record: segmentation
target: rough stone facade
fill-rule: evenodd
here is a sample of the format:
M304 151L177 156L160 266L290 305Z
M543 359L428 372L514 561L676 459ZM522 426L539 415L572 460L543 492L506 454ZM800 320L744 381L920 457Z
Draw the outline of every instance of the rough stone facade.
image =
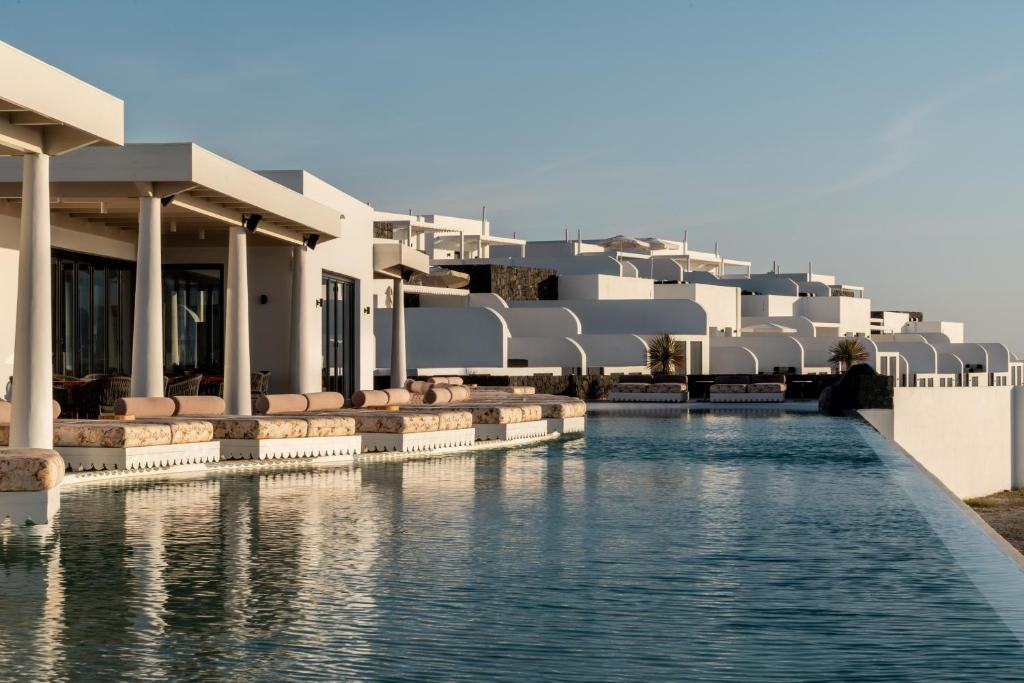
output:
M557 275L556 270L521 266L511 266L495 264L453 266L449 269L467 273L470 277L469 291L473 293L495 293L507 301L530 300L556 300L558 296Z

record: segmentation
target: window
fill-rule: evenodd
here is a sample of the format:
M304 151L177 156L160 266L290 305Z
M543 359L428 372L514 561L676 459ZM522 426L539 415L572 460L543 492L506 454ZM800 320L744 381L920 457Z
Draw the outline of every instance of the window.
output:
M53 283L51 297L53 356L53 371L55 375L81 377L91 374L129 374L131 370L131 349L135 271L134 264L130 262L54 249L51 261Z
M224 324L224 310L223 266L217 264L207 265L170 265L163 268L164 369L167 374L177 374L185 370L196 370L213 373L223 373Z

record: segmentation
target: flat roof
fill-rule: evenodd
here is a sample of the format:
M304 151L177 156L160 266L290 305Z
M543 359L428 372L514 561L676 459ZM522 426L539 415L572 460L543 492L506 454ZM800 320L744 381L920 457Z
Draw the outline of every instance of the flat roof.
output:
M0 42L0 156L39 153L57 155L93 144L120 145L124 142L124 102L4 42Z
M301 243L303 236L315 233L326 239L340 237L342 220L340 213L273 180L191 143L133 143L123 147L89 148L52 160L50 168L52 211L55 215L131 230L138 228L138 197L158 196L167 202L162 212L162 223L183 237L202 230L240 225L244 214L261 214L262 219L255 233L294 243ZM15 159L0 159L0 198L21 201L21 165Z

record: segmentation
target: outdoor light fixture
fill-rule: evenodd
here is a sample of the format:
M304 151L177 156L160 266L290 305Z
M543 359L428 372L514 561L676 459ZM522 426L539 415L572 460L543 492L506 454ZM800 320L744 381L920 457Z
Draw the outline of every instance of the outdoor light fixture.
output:
M303 244L311 250L314 250L319 240L319 234L313 233L314 234L305 235L303 239Z
M250 233L254 233L256 230L258 225L262 219L262 215L254 213L244 216L243 220L243 224L246 230Z

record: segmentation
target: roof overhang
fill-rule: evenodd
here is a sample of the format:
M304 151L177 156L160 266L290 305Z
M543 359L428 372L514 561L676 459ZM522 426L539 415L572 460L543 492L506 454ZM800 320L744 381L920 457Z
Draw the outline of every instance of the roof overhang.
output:
M375 243L373 247L373 267L376 275L387 278L398 278L410 273L430 273L430 259L426 254L406 245L401 243L388 241Z
M0 42L0 156L31 154L57 155L91 145L122 145L124 141L124 102L88 84L5 43Z
M138 229L139 197L157 197L163 200L162 221L164 232L179 234L170 241L188 242L190 236L241 225L245 215L260 214L261 218L255 234L299 245L307 236L316 235L322 240L339 237L341 233L341 216L339 212L302 195L264 176L190 143L165 144L130 144L120 148L91 148L54 160L50 170L52 210L58 220L80 221L128 230ZM0 197L15 202L21 198L21 167L14 159L0 159Z

